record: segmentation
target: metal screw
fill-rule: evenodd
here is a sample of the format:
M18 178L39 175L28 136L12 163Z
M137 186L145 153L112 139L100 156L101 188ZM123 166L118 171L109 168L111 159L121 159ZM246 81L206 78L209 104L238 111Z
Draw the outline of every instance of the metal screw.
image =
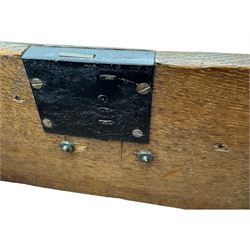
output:
M153 153L150 151L146 150L142 150L137 153L137 157L140 161L148 163L152 161L153 161L154 157Z
M75 146L72 142L66 141L61 141L59 145L60 149L65 152L73 152L75 148Z
M52 128L53 126L53 124L51 120L47 118L44 118L42 121L44 127L48 128Z
M132 131L132 135L137 138L139 138L143 136L143 132L139 129L135 129Z
M151 86L147 83L139 83L136 88L137 93L138 93L142 95L148 95L146 94L150 93L151 89Z
M38 78L34 78L31 80L31 84L34 89L41 89L44 85L43 81L42 81Z

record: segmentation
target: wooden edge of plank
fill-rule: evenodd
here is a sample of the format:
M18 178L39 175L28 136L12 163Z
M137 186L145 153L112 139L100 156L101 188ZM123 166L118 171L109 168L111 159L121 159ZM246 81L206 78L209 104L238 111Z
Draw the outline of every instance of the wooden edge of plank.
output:
M250 54L241 54L221 53L199 52L166 52L160 51L156 53L156 64L166 65L170 67L195 68L235 68L250 69ZM0 41L0 55L13 56L19 56L31 45L29 44L22 43L2 42ZM44 45L47 46L56 46L54 45ZM69 47L67 46L60 46L63 47ZM76 45L72 47L77 47Z
M1 42L0 40L0 57L1 55L10 56L18 56L22 55L22 54L29 46L29 44L17 43L5 42Z
M222 53L200 52L156 52L156 63L161 64L167 65L171 67L194 68L237 68L250 69L250 54L238 54Z

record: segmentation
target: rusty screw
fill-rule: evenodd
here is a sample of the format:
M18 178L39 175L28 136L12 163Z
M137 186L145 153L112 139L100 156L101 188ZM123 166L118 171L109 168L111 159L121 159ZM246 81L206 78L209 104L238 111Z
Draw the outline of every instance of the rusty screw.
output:
M151 89L151 86L147 83L139 83L136 88L137 93L143 95L148 95L146 94L150 93Z

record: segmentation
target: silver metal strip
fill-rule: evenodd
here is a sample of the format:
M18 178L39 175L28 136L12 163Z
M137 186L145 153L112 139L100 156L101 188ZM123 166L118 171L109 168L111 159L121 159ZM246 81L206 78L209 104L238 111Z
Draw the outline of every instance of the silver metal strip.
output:
M60 47L38 46L34 45L29 47L22 56L23 59L43 60L54 61L60 61L77 62L99 64L105 64L128 65L138 65L153 66L155 61L155 51L137 50L110 49L88 48L64 47Z

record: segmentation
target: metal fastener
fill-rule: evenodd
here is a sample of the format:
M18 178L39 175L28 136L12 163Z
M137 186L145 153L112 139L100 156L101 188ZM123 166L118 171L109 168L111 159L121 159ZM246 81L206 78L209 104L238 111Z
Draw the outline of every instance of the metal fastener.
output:
M60 149L65 152L73 152L75 148L75 146L72 142L68 141L61 141L59 145Z
M143 132L139 129L135 129L132 131L132 135L137 138L139 138L143 136Z
M42 121L44 127L47 128L52 128L53 126L53 124L51 120L47 118L44 118Z
M147 83L139 83L136 87L137 94L138 93L142 95L148 95L146 94L150 93L151 89L151 86Z
M145 150L141 150L137 153L137 157L140 161L148 163L152 161L153 161L154 157L153 153L151 151Z
M32 78L31 83L32 87L35 89L40 89L44 86L44 82L38 78Z

